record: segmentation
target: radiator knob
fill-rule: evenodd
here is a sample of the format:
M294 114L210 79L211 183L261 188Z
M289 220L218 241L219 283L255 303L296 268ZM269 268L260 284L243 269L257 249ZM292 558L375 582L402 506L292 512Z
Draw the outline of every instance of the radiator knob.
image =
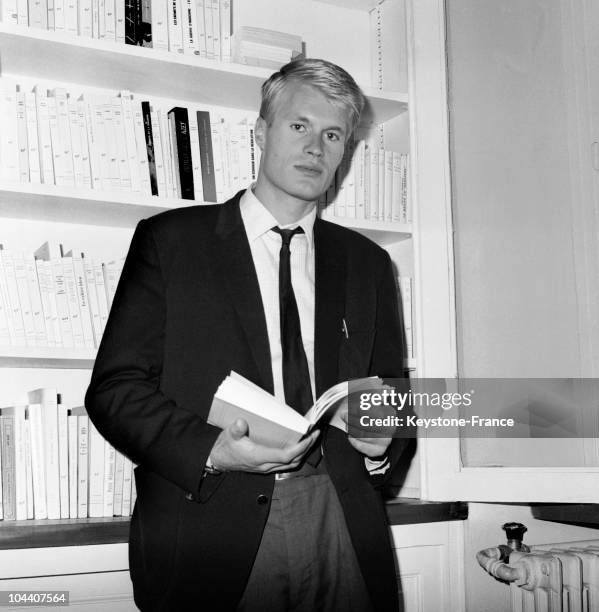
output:
M527 530L527 527L521 523L511 522L503 524L502 528L506 533L507 540L508 540L507 544L512 550L523 551L529 551L528 547L522 543L524 534Z

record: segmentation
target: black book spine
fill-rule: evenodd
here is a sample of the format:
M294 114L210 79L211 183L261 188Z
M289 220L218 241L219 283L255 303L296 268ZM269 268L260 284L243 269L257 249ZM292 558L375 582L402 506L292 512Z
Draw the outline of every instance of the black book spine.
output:
M137 45L136 17L136 0L125 0L125 40L126 44Z
M151 114L150 103L146 101L141 102L142 107L142 111L145 137L151 187L152 195L158 195L158 191L156 167L154 151L154 145L152 129Z
M177 181L179 194L180 198L194 200L193 168L192 163L188 113L186 108L182 107L175 107L169 111L169 116L174 144L176 149L175 157L177 172Z
M204 201L209 202L217 202L214 168L213 151L211 135L210 116L209 111L197 111L198 133L199 139L201 168L202 176Z
M152 47L151 9L151 0L141 0L140 21L140 30L138 38L138 44L145 47Z

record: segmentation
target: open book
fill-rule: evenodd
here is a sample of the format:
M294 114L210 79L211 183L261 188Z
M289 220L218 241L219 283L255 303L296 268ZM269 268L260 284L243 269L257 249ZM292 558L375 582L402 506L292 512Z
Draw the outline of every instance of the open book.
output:
M253 441L267 446L283 448L298 441L305 435L327 414L329 424L346 431L346 425L340 418L340 408L345 404L341 401L348 396L349 381L338 383L324 392L306 414L302 415L244 377L233 371L221 384L217 390L208 418L208 423L224 429L239 418L244 419L249 425L249 436ZM351 392L370 391L382 388L384 383L378 376L351 380Z

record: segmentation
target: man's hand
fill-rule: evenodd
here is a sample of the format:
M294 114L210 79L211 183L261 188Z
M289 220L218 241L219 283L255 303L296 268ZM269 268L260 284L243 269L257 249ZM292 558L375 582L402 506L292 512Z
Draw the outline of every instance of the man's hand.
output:
M302 459L319 436L318 429L312 432L298 443L283 449L267 447L253 442L248 436L248 423L242 419L238 419L220 433L209 456L215 469L226 471L239 471L259 473L269 473L279 471L289 471L298 467Z
M354 437L348 434L348 441L353 447L361 453L370 458L376 458L385 454L392 440L392 437L378 437L374 438L368 437ZM348 412L346 411L339 415L341 419L346 425L348 428Z

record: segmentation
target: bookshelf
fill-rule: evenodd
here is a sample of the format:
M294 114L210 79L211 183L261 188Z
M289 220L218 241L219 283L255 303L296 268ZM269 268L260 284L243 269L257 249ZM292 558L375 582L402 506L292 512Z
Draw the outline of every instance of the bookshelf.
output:
M144 95L183 105L199 104L257 111L260 85L272 71L185 55L5 24L0 22L0 73L28 83L72 84L74 88L117 91L125 88L140 98ZM149 197L134 193L100 191L41 185L0 183L0 219L9 236L0 236L0 241L11 239L14 249L31 249L42 242L42 232L47 232L47 238L70 244L78 237L94 253L101 255L105 244L125 254L128 237L139 220L171 208L198 204L194 201ZM408 108L408 82L402 88L380 89L371 84L368 45L361 40L369 35L368 11L379 2L355 0L324 0L306 5L300 0L287 0L297 11L306 13L297 27L308 31L315 14L328 16L333 30L330 35L308 40L309 55L326 57L343 65L354 74L368 96L370 111L364 123L374 129L381 145L406 153L413 153L413 117ZM45 385L52 376L56 387L68 398L80 395L87 385L95 353L93 349L0 348L0 380L11 380L0 399L5 404L11 391ZM128 536L128 519L78 519L0 524L0 546L16 550L29 547L122 543ZM418 223L406 224L338 218L331 221L356 229L386 248L397 267L398 274L415 277ZM282 18L274 8L279 0L260 0L262 27L285 30ZM346 61L341 61L338 40L343 27L355 28L361 24L356 35L356 49L343 51ZM419 372L422 358L417 350L418 357L407 360L406 369ZM418 480L409 487L411 496L418 496ZM404 4L399 0L384 0L391 5ZM273 10L268 15L261 7L270 5ZM416 164L412 158L410 170L411 174Z

